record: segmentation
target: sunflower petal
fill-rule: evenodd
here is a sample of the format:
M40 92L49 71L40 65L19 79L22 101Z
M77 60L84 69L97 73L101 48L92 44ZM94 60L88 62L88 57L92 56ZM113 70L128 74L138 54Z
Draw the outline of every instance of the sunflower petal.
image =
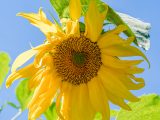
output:
M106 93L108 98L112 103L117 105L125 109L130 111L132 109L125 103L124 99L117 96L107 90L105 91Z
M30 102L28 108L29 106L29 119L35 119L37 118L48 108L52 101L60 85L60 81L59 78L57 78L53 72L54 71L46 71L43 76L43 78L40 84L36 89L33 96L32 100Z
M128 76L124 73L121 73L117 71L117 72L116 71L114 72L112 73L116 73L115 72L118 74L116 74L115 78L116 77L125 85L128 90L137 90L143 88L145 85L144 80L143 82L139 82L137 83L133 82L133 80Z
M73 86L72 93L70 97L71 97L71 104L70 108L71 106L71 111L70 116L71 116L70 120L93 120L95 113L95 111L93 109L89 100L89 95L88 88L86 84L82 84L79 86ZM84 110L85 107L85 112Z
M106 48L110 47L111 46L120 44L121 45L126 45L124 44L130 45L135 39L135 37L130 37L126 40L125 40L119 36L114 34L112 34L108 35L104 33L100 38L98 41L98 43L99 47L103 49Z
M31 90L35 88L39 85L41 80L42 80L42 76L43 72L44 69L40 69L39 71L32 76L29 80L29 89Z
M73 87L71 86L73 85L67 82L63 82L61 89L61 91L63 94L62 103L62 107L61 112L64 117L66 120L70 120L71 118L71 114L70 116L71 112L71 106L70 108L71 104L72 89Z
M70 0L69 7L70 13L70 17L73 18L71 19L75 21L79 19L81 15L82 7L81 9L81 4L80 0Z
M105 88L106 89L112 93L118 96L119 97L123 98L124 99L131 100L129 101L137 102L139 99L131 93L130 93L126 87L120 82L120 80L115 77L115 74L112 74L110 70L111 69L105 68L107 67L102 66L99 72L100 73L98 73Z
M106 10L105 10L101 13L100 13L98 8L96 4L96 0L90 0L90 2L88 10L85 17L85 21L86 29L85 34L89 39L90 37L91 41L96 42L102 31L103 23L106 16L108 10L108 6L106 4Z
M97 112L98 112L102 113L102 117L104 117L101 119L108 120L110 119L110 114L108 102L108 99L106 95L103 87L100 82L98 78L94 78L89 82L88 83L89 95L91 103L93 107L96 111Z
M103 49L101 50L102 54L105 54L113 56L121 57L136 56L140 56L144 58L147 62L150 68L150 63L146 56L145 56L143 52L142 52L137 48L133 46L125 45L113 45L115 46L111 46L105 49Z
M8 79L7 77L6 85L7 89L15 80L22 78L29 78L33 76L33 75L39 70L35 68L33 64L31 64L15 72L11 73L11 75L9 75Z
M66 35L72 35L77 36L75 35L80 36L79 23L78 21L73 21L69 20L67 21L66 22Z
M23 13L19 13L16 15L21 16L29 20L31 24L37 27L46 35L49 33L51 33L58 37L62 37L60 36L64 34L63 33L59 28L58 26L54 24L50 21L47 19L45 14L42 10L40 7L38 14L32 13L25 13L21 12Z
M132 67L141 63L142 62L144 61L142 60L121 60L117 58L112 56L108 56L104 54L101 55L102 61L102 63L106 66L114 68L121 69L126 68L124 69L131 67Z
M138 78L133 75L130 75L130 78L137 82L139 82L144 83L144 79L142 78Z
M11 72L15 72L17 68L24 64L26 62L37 53L37 51L32 49L30 50L29 50L19 55L14 62L11 69Z

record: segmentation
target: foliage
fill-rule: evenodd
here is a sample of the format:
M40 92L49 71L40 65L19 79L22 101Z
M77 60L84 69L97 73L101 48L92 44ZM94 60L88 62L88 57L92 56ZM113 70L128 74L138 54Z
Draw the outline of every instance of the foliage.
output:
M1 87L4 81L7 74L8 74L9 70L10 66L9 68L10 58L8 54L4 52L0 52L0 87Z
M132 111L127 111L122 109L118 112L116 113L118 113L116 117L116 120L160 120L160 96L155 94L148 94L150 95L145 95L141 96L141 100L139 102L133 103L130 102L129 105L132 109ZM114 114L113 116L115 116Z
M56 111L56 106L54 101L51 106L46 110L44 114L47 120L57 120L58 117Z
M23 79L25 80L22 80L19 84L16 89L16 93L17 99L18 100L20 104L20 108L23 110L25 110L28 104L28 103L32 96L33 93L30 89L29 91L28 85L28 81L30 80L26 79Z

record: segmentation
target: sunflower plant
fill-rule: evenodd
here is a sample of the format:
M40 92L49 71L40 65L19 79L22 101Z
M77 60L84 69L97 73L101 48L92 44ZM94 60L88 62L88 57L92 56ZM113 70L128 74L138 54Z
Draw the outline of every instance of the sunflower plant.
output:
M93 120L98 112L103 120L110 120L110 112L109 101L127 110L132 110L126 103L125 100L133 102L139 101L139 99L129 91L131 90L137 90L142 88L145 84L143 78L138 78L134 75L144 72L144 68L139 68L138 65L145 60L150 64L145 54L132 44L134 41L136 44L136 39L134 34L126 24L122 22L122 21L107 4L93 0L71 0L67 2L60 2L65 5L68 4L68 7L63 12L59 13L61 20L61 25L57 22L54 23L48 20L41 7L37 13L19 13L18 16L21 16L27 19L33 25L39 28L43 32L46 37L45 42L40 45L29 50L23 53L17 57L12 66L11 72L6 82L7 89L15 80L22 78L28 78L27 84L28 86L26 90L29 91L29 100L25 103L29 111L28 116L28 120L34 120L40 117L44 112L47 117L51 114L47 111L50 109L54 113L53 107L55 106L58 119L63 120ZM113 29L104 30L104 25L106 21L109 22L114 22L115 26ZM21 66L34 56L34 61L25 67L18 69ZM143 59L132 59L133 56L139 56ZM128 37L125 38L120 35L124 32ZM80 21L81 16L84 16L84 21ZM55 4L53 0L51 0L53 7ZM125 59L125 57L132 57L129 59ZM113 20L116 18L120 20ZM54 7L57 11L58 8Z

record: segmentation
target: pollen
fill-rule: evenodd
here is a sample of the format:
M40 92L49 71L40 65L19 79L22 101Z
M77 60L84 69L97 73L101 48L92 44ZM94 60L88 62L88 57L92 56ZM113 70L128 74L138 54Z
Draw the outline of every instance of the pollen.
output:
M97 73L100 68L101 64L102 64L101 59L101 53L99 48L96 42L91 42L91 40L82 35L79 37L71 37L58 43L55 48L55 52L53 56L53 59L56 70L58 74L62 79L64 81L66 81L73 84L74 85L79 85L83 83L87 83L89 81L94 77L97 76Z

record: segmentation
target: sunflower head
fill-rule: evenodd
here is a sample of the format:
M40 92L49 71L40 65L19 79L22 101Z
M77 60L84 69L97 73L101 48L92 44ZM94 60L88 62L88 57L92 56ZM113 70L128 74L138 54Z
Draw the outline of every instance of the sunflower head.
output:
M100 12L96 4L95 0L90 0L87 12L85 16L85 32L80 32L80 20L82 8L80 0L70 0L69 4L70 18L63 20L64 25L63 28L57 24L52 22L47 19L45 13L40 9L38 13L19 13L18 15L23 17L29 20L31 24L39 28L46 36L46 42L21 54L15 61L12 66L12 74L7 78L6 86L9 87L12 83L14 81L21 78L29 78L29 88L34 90L34 94L28 106L29 112L29 119L36 119L50 106L52 102L56 102L57 115L59 115L59 119L68 120L93 120L95 115L97 112L101 113L103 120L109 120L109 101L125 109L130 110L130 107L125 103L125 99L133 102L138 101L138 98L132 94L129 90L136 90L144 87L144 80L141 78L137 78L134 74L142 73L144 68L138 68L138 65L144 60L131 60L133 59L126 60L122 57L140 56L148 61L145 55L137 48L131 45L135 38L133 37L129 37L125 39L119 36L128 28L124 25L120 25L111 30L109 30L104 33L102 32L103 24L108 12L108 7L106 4L104 12ZM16 69L22 65L34 55L34 61L29 65L16 71Z

